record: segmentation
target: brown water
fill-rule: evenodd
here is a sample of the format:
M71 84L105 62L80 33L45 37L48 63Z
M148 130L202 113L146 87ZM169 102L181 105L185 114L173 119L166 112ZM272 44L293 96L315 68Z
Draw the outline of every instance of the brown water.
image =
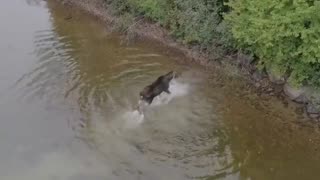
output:
M20 179L31 180L109 180L162 179L166 180L195 179L256 179L261 180L282 179L320 179L319 129L316 124L308 123L304 117L296 113L296 107L266 95L259 95L233 70L217 70L208 72L196 67L189 67L178 63L183 57L173 53L153 42L139 42L128 45L122 42L120 37L105 30L103 26L78 12L73 12L49 1L3 0L0 7L0 123L0 180ZM162 95L152 107L147 107L144 117L139 116L134 110L138 97L138 92L158 76L170 70L182 71L182 77L171 85L172 95Z

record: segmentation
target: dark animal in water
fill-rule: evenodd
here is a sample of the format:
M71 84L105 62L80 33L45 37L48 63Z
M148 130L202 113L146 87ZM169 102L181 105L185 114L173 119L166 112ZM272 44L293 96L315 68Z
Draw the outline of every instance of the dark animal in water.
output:
M150 85L146 86L140 93L140 100L147 102L149 104L151 104L154 98L159 95L163 92L170 94L169 88L169 84L172 79L177 77L177 73L173 71L170 71L170 72L157 78L157 80Z

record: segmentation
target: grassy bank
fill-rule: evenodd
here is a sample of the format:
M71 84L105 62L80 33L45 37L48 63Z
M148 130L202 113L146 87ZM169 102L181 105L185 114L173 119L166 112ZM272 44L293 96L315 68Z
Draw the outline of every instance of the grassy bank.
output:
M266 69L276 75L287 79L293 85L298 86L307 85L320 87L320 13L320 5L318 1L312 0L299 0L285 1L267 0L263 1L255 0L250 1L240 0L203 0L105 0L109 7L112 7L114 15L120 16L122 20L119 24L119 29L125 30L141 18L146 18L159 24L169 30L172 35L183 43L189 45L196 47L200 50L222 55L241 50L249 54L255 55L260 69Z
M223 13L229 9L223 4L223 0L214 0L210 1L204 0L197 1L193 0L104 0L112 10L113 14L121 17L122 21L118 24L119 30L125 30L138 21L143 18L156 23L169 30L171 35L185 45L190 45L202 51L205 51L213 54L221 54L230 52L235 50L233 39L231 36L230 29L223 19Z

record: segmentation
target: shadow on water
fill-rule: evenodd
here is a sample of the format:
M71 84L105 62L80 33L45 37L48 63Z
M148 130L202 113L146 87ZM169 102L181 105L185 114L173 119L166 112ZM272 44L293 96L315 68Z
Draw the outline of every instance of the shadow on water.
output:
M210 73L196 67L192 68L179 64L174 60L184 58L169 52L152 42L139 42L129 45L123 45L118 35L106 31L103 26L77 11L64 8L49 0L47 4L51 17L52 28L37 31L34 35L34 53L37 58L36 64L31 71L23 76L16 84L22 98L46 99L49 103L54 99L59 99L80 112L80 118L74 117L75 121L82 119L85 124L83 129L79 130L83 141L87 143L97 154L101 154L103 164L112 169L107 174L116 179L270 179L317 179L320 175L317 169L320 165L320 159L318 149L320 145L318 128L312 124L300 125L301 117L274 97L259 95L244 82L246 81L230 71L218 69ZM134 111L140 90L156 78L170 70L182 71L182 77L170 85L172 95L162 95L152 106L148 107L143 118Z

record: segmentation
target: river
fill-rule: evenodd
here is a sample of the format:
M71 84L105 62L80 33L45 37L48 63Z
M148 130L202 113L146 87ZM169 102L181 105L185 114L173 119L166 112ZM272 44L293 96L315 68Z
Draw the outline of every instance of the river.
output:
M155 42L147 40L127 44L119 34L108 31L105 26L80 12L66 8L52 1L30 0L2 0L0 8L0 131L0 180L143 180L222 179L281 180L320 179L320 135L318 125L305 118L299 107L285 100L257 92L234 68L205 70L204 68L184 63L184 57L178 53L166 48ZM139 91L158 77L171 70L180 71L182 76L171 83L169 96L164 94L145 110L144 117L133 110L137 104Z

